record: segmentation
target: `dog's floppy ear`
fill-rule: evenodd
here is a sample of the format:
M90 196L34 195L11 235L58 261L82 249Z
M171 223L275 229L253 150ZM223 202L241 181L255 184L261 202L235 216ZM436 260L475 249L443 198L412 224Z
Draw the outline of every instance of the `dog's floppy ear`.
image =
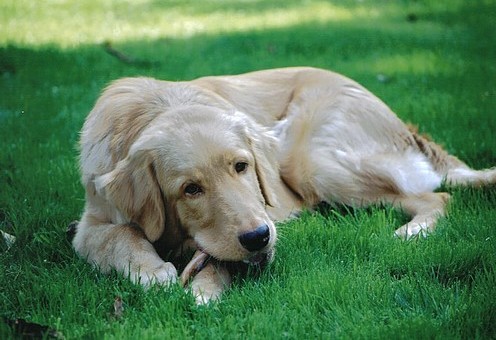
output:
M276 155L277 146L275 138L262 128L253 124L248 124L247 133L249 141L255 160L255 167L258 180L261 190L267 205L272 207L277 206L277 198L270 184L275 183L280 180L277 160Z
M158 183L153 162L152 145L149 138L144 137L139 139L132 145L126 158L118 162L114 170L95 179L95 186L97 191L114 205L124 216L128 220L137 224L141 227L149 241L154 242L162 235L165 225L165 208L161 190Z

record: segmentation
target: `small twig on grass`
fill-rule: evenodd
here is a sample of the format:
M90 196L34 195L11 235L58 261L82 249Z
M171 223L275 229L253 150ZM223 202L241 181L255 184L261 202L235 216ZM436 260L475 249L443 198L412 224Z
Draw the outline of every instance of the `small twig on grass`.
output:
M122 52L118 50L113 47L110 41L105 41L102 45L102 46L107 53L113 56L119 60L120 61L126 64L141 67L148 67L157 66L161 63L155 61L151 61L139 59L137 59Z
M113 314L115 318L120 319L122 316L124 311L124 307L122 299L120 296L117 296L114 301L114 314Z

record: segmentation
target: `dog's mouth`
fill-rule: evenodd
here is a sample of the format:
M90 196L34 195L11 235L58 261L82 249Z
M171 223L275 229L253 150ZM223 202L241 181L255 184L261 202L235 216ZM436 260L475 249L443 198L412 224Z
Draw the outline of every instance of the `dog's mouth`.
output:
M242 261L244 263L249 265L261 267L264 267L273 260L273 250L271 250L267 252L261 252L257 253Z
M190 261L184 269L180 276L181 284L184 286L210 262L214 262L218 265L225 266L231 272L239 272L244 273L249 272L252 268L258 271L263 269L272 261L274 254L273 248L264 252L257 252L246 259L241 261L225 261L217 259L202 250L197 250Z

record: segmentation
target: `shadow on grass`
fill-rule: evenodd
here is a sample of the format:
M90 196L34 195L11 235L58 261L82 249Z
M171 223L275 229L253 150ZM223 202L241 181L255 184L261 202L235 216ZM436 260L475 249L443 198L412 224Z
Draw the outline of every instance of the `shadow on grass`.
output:
M301 0L285 0L267 1L263 0L245 1L232 2L220 1L205 1L201 6L197 6L197 2L194 0L188 0L184 1L180 0L168 0L166 1L156 0L151 2L151 7L158 10L179 10L184 13L191 14L209 14L217 12L220 10L236 12L237 11L245 13L256 13L279 10L282 8L293 7L297 7L301 6ZM142 5L136 5L135 9L138 10L142 9ZM146 6L150 6L148 3Z

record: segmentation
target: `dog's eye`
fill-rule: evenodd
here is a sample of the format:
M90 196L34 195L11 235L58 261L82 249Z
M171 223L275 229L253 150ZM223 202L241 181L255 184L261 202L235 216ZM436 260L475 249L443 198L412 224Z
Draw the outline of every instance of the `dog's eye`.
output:
M237 173L241 173L247 170L248 164L245 162L237 162L235 165L235 170Z
M203 193L203 190L201 186L192 183L192 184L187 185L184 190L185 194L191 196L199 195L199 194Z

